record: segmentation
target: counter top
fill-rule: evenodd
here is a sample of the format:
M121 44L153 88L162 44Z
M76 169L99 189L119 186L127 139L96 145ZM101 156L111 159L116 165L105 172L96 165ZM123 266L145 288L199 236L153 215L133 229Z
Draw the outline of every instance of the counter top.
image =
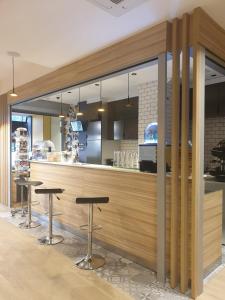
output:
M152 175L157 175L156 173L140 172L140 170L136 169L131 169L121 168L112 166L93 164L81 163L59 162L51 162L43 160L31 160L30 163L34 163L47 164L65 166L75 167L84 168L95 169L111 171L119 172L134 173Z

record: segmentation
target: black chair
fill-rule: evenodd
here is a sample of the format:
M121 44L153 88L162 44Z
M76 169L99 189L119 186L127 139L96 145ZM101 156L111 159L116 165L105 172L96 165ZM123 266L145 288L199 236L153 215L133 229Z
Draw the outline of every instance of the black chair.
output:
M57 195L57 194L61 194L65 191L63 189L57 188L42 188L44 189L37 188L39 189L35 189L35 193L38 194L47 194L49 195L48 200L49 198L49 209L48 213L49 219L49 231L48 235L41 238L39 240L41 244L52 245L58 244L64 240L63 236L59 235L55 235L54 236L52 227L53 217L53 196L54 194L59 201L60 199Z
M88 247L86 256L84 256L78 259L75 263L78 268L87 270L91 270L96 269L103 266L105 264L105 260L102 256L95 254L92 253L92 235L94 226L93 225L93 204L105 204L109 202L109 198L107 197L86 197L84 198L76 198L76 204L88 204Z

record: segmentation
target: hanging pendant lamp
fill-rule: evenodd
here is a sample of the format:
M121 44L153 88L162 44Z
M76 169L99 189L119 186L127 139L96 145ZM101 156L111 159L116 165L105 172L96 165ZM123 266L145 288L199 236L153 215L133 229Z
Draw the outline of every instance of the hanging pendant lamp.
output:
M19 53L15 52L8 52L8 55L12 57L12 86L13 84L12 89L12 91L9 95L13 97L17 97L18 95L15 91L15 79L14 64L15 66L14 59L15 57L19 57L20 56Z
M61 103L60 107L61 107L60 111L59 118L64 118L65 117L63 113L63 109L62 100L62 92L61 94ZM60 97L57 97L57 99L60 99Z
M80 91L80 86L79 88L79 95L78 108L76 115L78 117L79 116L83 116L83 112L81 112L80 107L80 98L81 100Z
M132 107L132 105L130 97L130 75L128 72L128 81L127 85L128 89L128 95L126 107L128 108Z
M98 112L104 112L105 110L103 106L102 97L102 81L100 81L100 86L99 84L100 90L100 101L101 103L99 109L98 107Z

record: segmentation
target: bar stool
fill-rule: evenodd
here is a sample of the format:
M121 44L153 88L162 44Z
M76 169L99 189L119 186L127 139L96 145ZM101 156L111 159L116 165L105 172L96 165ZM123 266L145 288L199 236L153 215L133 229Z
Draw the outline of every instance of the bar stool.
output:
M59 201L60 199L57 195L57 194L61 194L65 191L63 189L57 188L42 188L44 189L39 188L37 189L35 189L35 193L38 194L48 194L49 202L49 209L48 213L49 219L49 231L48 235L43 237L39 239L40 244L53 245L57 244L63 241L64 240L63 236L59 235L53 235L52 223L53 219L53 196L54 194Z
M88 204L88 247L86 256L79 258L75 263L78 268L87 270L91 270L96 269L103 266L105 264L105 260L102 256L95 254L92 253L92 234L94 229L93 222L93 204L104 204L109 202L109 198L107 197L88 197L84 198L76 198L76 204Z
M16 213L21 213L21 217L25 217L27 212L27 206L25 209L24 204L24 185L21 184L25 182L25 180L26 180L24 176L20 176L20 177L14 179L14 181L16 185L20 185L21 187L21 191L20 198L21 206L20 208L12 209L11 212L12 216L14 217Z
M32 206L31 199L31 186L38 186L43 184L43 182L39 181L35 181L23 178L25 179L23 180L18 180L17 184L23 187L25 186L27 187L28 199L27 198L28 206L28 211L27 218L25 222L19 224L20 227L26 229L34 228L40 226L40 223L35 221L32 221L32 215L31 204Z

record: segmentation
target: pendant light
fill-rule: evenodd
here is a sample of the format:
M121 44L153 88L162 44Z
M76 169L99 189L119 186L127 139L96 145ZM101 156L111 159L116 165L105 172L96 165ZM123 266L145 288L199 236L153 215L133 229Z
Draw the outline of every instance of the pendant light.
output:
M12 84L13 82L12 93L11 91L10 96L15 97L17 97L18 96L16 92L15 91L15 83L14 85L15 79L14 64L14 58L19 56L19 53L15 52L8 52L8 55L12 57Z
M63 109L62 100L62 92L61 94L61 108L59 116L59 118L64 118L65 117L63 113ZM58 100L60 97L57 97Z
M80 107L80 98L81 100L80 91L80 86L79 89L79 97L78 106L78 110L76 114L77 118L79 116L83 116L83 112L81 112Z
M127 83L128 90L128 95L126 107L128 108L132 107L132 104L130 98L130 75L128 72L128 85Z
M100 100L101 104L99 108L98 107L98 112L104 112L105 110L103 106L102 99L102 81L100 81L100 86L99 84L100 90Z

